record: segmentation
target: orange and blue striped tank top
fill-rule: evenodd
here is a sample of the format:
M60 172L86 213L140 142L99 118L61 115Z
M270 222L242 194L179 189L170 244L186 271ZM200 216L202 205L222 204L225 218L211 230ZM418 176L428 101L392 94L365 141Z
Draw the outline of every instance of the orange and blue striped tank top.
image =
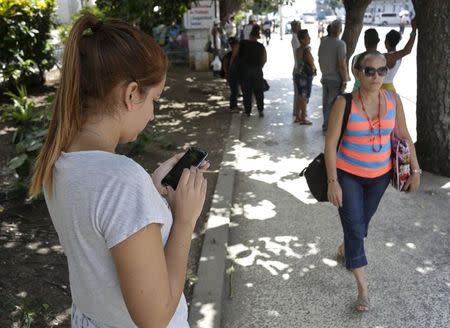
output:
M372 124L372 130L366 115L358 109L353 99L351 109L346 129L343 135L337 154L336 168L361 177L374 178L383 175L392 169L391 150L391 134L395 126L396 110L396 100L394 94L386 90L381 91L385 98L387 110L384 116L370 121Z

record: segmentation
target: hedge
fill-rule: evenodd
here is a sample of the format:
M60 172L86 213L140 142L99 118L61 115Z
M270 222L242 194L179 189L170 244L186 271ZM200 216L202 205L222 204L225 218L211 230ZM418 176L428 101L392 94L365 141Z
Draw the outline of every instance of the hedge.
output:
M53 46L50 42L50 31L53 26L52 18L55 7L55 0L0 0L0 88L13 89L13 86L20 84L30 85L37 84L43 84L45 71L52 68L56 63Z

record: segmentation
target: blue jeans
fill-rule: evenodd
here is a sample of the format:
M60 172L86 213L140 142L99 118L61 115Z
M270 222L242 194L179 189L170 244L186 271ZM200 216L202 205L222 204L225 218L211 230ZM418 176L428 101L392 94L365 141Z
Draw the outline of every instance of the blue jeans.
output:
M369 222L376 211L380 201L390 181L392 175L391 171L381 176L374 178L366 178L357 176L338 169L337 172L339 183L342 189L343 197L343 206L339 208L339 212L344 234L346 268L350 270L365 266L368 263L366 257L364 247L364 238L367 237Z

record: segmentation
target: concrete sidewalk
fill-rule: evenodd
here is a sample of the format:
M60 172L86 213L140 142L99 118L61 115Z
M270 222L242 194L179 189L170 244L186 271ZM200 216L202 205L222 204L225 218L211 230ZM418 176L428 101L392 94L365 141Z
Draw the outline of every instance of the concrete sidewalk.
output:
M367 271L372 307L370 312L362 315L354 313L353 308L356 293L353 276L335 261L336 248L342 238L342 232L336 209L331 204L317 204L309 194L304 178L298 178L298 173L323 147L323 136L321 131L320 92L318 87L310 103L313 126L307 127L293 124L290 111L281 102L277 104L275 91L266 95L270 102L263 120L256 116L242 117L240 141L232 146L236 159L236 175L231 206L231 221L229 227L229 239L220 239L219 251L202 257L202 262L217 270L199 271L199 283L206 282L203 297L196 286L191 322L193 327L438 327L450 327L450 251L449 247L450 179L424 173L420 192L413 194L399 193L389 187L373 220L366 243L369 264ZM226 243L229 259L226 266L235 270L231 275L223 273L223 265L211 261L221 257ZM286 81L272 81L273 89ZM216 294L210 288L216 284Z
M420 192L413 194L400 193L389 187L371 224L366 244L368 258L367 277L372 305L370 313L358 314L353 311L356 292L353 275L335 261L337 247L342 239L342 230L336 209L330 204L317 203L310 195L305 180L297 175L323 148L324 138L322 133L321 90L316 79L308 109L314 126L301 126L292 123L292 82L290 78L276 78L269 75L270 91L266 92L265 118L234 115L231 136L227 143L224 161L214 201L206 234L190 316L191 327L222 327L226 328L257 327L384 327L428 327L445 328L450 326L450 179L424 173ZM225 254L228 258L225 266Z

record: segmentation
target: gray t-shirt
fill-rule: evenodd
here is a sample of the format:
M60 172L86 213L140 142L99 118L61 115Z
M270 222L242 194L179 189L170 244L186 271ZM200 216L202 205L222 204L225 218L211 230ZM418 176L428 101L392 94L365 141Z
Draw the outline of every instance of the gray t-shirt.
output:
M322 38L319 48L319 63L322 75L322 80L329 80L341 82L341 78L339 72L339 61L345 58L346 54L346 46L345 42L335 37L329 36Z
M54 187L52 197L44 190L45 199L54 225L68 261L70 285L73 303L72 312L72 328L99 327L136 328L128 312L122 295L116 270L110 249L151 223L160 224L164 246L167 241L173 221L170 209L164 198L160 195L147 172L138 164L128 157L101 151L81 151L68 153L63 152L55 164L54 173ZM189 327L187 320L187 304L183 294L168 327L172 328Z

